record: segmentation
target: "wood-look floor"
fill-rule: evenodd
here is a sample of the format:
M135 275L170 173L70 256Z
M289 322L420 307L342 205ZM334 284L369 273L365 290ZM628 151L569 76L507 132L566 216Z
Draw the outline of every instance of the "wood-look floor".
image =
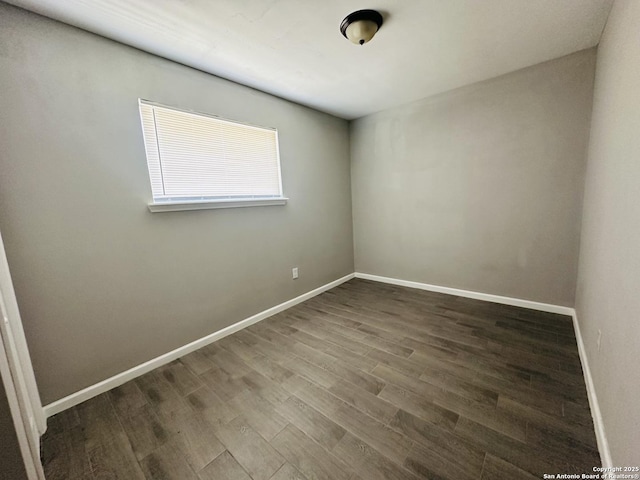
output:
M198 480L367 480L371 479L532 480L546 473L588 473L600 462L572 325L568 317L354 279L334 289L51 418L43 444L43 460L47 479Z

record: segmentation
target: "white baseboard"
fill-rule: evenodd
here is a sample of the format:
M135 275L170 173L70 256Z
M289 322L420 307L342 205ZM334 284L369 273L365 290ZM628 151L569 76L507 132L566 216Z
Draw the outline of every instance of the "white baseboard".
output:
M613 467L613 463L600 408L588 361L586 352L576 312L574 309L572 316L577 344L585 381L591 413L593 419L598 449L600 453L602 465L604 467Z
M415 282L355 272L250 317L225 328L100 382L45 406L44 413L47 418L127 382L152 370L249 326L305 301L350 280L355 277L379 282L470 298L542 311L572 316L578 349L586 385L589 403L594 423L596 437L603 467L613 467L612 460L599 405L576 313L573 308L525 300Z
M469 298L496 303L526 308L541 311L566 315L571 316L574 312L573 308L564 306L543 303L521 299L490 294L453 288L434 285L398 279L356 272L354 277L358 278L424 290Z
M44 415L48 418L129 381L218 340L305 301L354 278L354 274L350 274L341 278L252 316L202 338L132 368L49 404L44 407Z

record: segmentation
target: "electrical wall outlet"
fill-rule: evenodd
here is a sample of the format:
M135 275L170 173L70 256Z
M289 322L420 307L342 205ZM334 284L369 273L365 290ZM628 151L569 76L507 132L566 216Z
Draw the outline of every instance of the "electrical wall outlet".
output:
M298 267L294 267L293 269L292 267L292 278L294 279L298 279L299 275Z
M600 352L601 346L601 341L602 333L600 329L598 330L597 339L597 346L598 352Z

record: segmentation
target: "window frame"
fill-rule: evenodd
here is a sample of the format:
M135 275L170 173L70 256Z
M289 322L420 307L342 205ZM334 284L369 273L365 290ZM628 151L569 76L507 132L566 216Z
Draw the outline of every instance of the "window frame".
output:
M279 133L277 128L262 126L230 119L216 115L172 106L139 98L138 103L138 110L140 118L141 133L145 151L145 159L150 187L152 192L152 199L147 208L152 212L162 212L213 209L265 206L286 205L289 199L283 193L282 174L279 143ZM195 195L190 197L178 197L158 201L153 195L153 189L147 153L147 144L144 131L145 127L142 111L142 105L161 108L198 116L205 117L242 126L274 131L275 135L276 156L278 177L279 196L267 197L249 196L243 197L239 196L229 197L207 197Z

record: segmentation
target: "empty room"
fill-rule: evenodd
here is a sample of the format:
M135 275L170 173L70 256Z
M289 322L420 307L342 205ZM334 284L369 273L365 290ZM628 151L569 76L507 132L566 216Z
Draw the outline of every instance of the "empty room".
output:
M0 344L0 480L451 480L640 479L640 0L381 0L377 2L272 0L0 0Z

